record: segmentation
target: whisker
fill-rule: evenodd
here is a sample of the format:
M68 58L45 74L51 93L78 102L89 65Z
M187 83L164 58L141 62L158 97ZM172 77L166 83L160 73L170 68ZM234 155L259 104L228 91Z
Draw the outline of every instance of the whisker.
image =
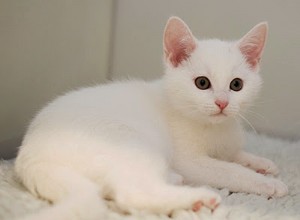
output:
M265 115L264 117L263 115L248 109L249 110L244 111L245 114L252 114L250 115L257 117L255 118L260 119L266 121Z
M244 120L251 128L255 133L255 134L259 134L258 133L254 127L249 121L249 120L244 117L244 116L239 113L238 116Z

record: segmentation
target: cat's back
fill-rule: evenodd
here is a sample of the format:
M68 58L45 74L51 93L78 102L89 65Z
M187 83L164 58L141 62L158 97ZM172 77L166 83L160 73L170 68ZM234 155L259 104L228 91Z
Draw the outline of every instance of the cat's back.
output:
M133 81L119 82L76 90L59 97L50 103L38 113L31 123L25 135L16 160L16 169L18 173L22 173L28 164L37 163L52 163L70 166L82 172L90 169L90 160L93 161L97 155L110 155L118 161L118 155L130 154L130 148L144 148L153 152L162 152L163 155L167 155L169 151L169 139L168 130L161 109L162 101L160 81L155 82Z
M156 91L158 82L147 83L143 81L134 81L118 82L84 88L66 93L66 94L57 98L42 109L33 120L29 129L40 128L46 126L61 126L65 123L79 123L83 126L85 122L90 123L105 119L120 120L137 118L140 116L155 113L152 111L157 111L156 107L159 101L156 94L159 91Z
M84 169L77 166L83 163L87 163L86 158L92 158L92 155L105 154L117 148L127 146L149 147L154 151L163 149L163 154L168 151L169 141L168 131L164 117L161 111L161 89L160 82L127 81L129 82L119 82L72 91L56 99L43 108L32 121L26 133L19 151L16 163L16 167L23 167L24 165L33 161L51 161L57 164L73 164L79 169Z
M127 81L125 82L117 82L100 85L91 87L83 88L73 91L69 92L64 95L57 98L41 110L40 115L47 114L53 112L63 114L63 113L72 114L83 114L90 113L94 111L99 113L103 115L112 113L111 110L117 111L120 106L123 111L128 107L133 110L132 106L138 105L140 106L143 104L148 103L155 99L151 83L147 83L143 81ZM147 99L147 102L142 103L140 102Z

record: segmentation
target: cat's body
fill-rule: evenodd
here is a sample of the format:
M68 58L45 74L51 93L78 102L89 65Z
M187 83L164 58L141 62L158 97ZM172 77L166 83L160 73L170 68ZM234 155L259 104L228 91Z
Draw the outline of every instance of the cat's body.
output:
M212 40L196 42L183 22L177 18L171 18L167 26L165 36L166 74L161 80L151 82L137 81L124 81L83 89L69 93L57 99L44 108L32 122L25 137L16 161L16 171L26 187L33 193L58 204L40 216L56 216L61 219L98 219L104 212L101 197L113 199L120 208L130 212L131 209L140 209L160 213L169 213L177 209L192 209L197 211L202 205L214 209L221 199L213 192L203 188L192 188L188 186L179 186L183 182L197 186L204 184L208 184L214 187L227 187L232 191L238 191L275 196L284 196L287 192L286 186L278 180L266 177L243 166L262 173L278 174L277 168L271 161L243 152L242 147L244 140L242 128L237 117L241 108L250 103L259 89L261 82L254 58L247 60L233 43ZM265 38L259 38L263 43L256 58L260 58ZM236 89L241 89L238 79L243 79L244 87L239 93ZM64 213L71 208L76 210L76 214Z

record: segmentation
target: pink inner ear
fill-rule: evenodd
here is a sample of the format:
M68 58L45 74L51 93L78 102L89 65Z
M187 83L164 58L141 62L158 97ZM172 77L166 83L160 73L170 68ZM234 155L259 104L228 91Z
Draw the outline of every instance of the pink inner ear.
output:
M166 54L168 58L175 68L176 67L182 62L182 61L187 60L192 52L195 48L195 44L191 44L188 42L184 42L185 40L184 38L181 43L180 41L179 43L178 39L173 39L171 40L170 41L169 48L166 48Z
M178 18L170 18L167 24L164 35L164 50L166 58L166 59L170 61L174 67L177 67L182 61L187 60L190 56L190 55L196 47L196 44L194 38L189 29L185 24L183 21Z
M260 55L261 51L260 48L255 45L245 45L242 47L240 47L241 52L243 53L247 61L250 65L251 67L255 68L259 62L261 58Z
M255 69L259 63L261 58L265 43L267 32L267 24L265 23L261 23L256 26L249 32L240 40L239 45L240 50L245 57L248 63L251 67L251 68Z

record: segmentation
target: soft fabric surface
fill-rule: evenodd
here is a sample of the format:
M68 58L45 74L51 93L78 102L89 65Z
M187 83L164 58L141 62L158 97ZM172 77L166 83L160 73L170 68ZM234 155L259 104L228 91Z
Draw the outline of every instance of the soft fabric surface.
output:
M277 199L268 199L261 196L245 194L245 193L231 193L226 189L218 190L223 198L222 205L213 213L204 208L196 213L189 211L179 210L171 216L158 215L153 215L141 212L138 212L133 215L124 215L116 210L112 202L108 202L108 207L107 220L112 219L128 219L163 220L172 219L183 220L190 219L194 220L207 219L235 219L239 220L248 219L300 219L300 141L296 142L291 142L259 135L248 134L248 139L246 149L251 152L271 159L277 164L281 171L279 178L283 180L289 187L289 195L283 198ZM11 220L17 218L21 218L28 213L36 212L48 206L47 202L38 199L29 194L18 181L13 171L13 161L2 161L0 165L0 220Z

